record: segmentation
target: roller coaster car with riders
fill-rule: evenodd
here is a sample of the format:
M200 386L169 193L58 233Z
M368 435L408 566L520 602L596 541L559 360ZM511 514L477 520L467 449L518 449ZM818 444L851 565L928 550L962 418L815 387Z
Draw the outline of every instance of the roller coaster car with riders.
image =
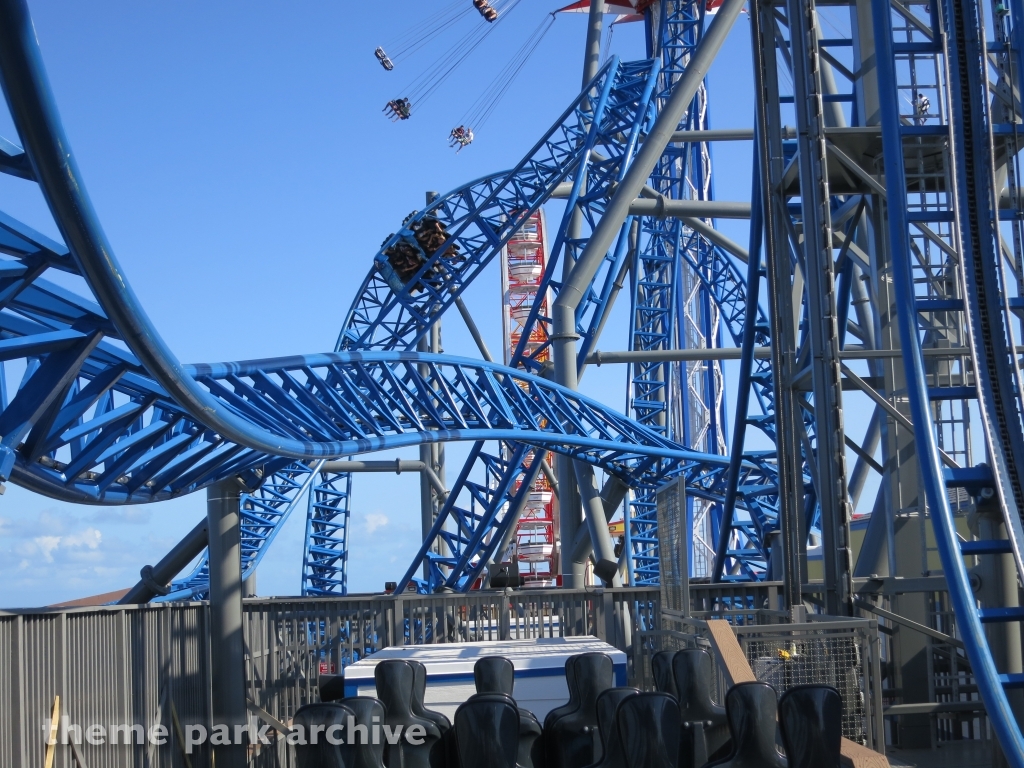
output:
M408 231L402 238L384 251L388 263L402 282L407 284L424 264L429 256L434 254L448 239L449 235L443 223L436 218L428 216L411 224ZM443 255L450 261L459 261L463 259L458 245L452 244ZM430 282L442 276L443 265L439 260L429 275L424 275ZM413 294L423 290L423 283L418 283L410 289ZM417 212L413 212L407 220L412 220ZM384 241L390 240L393 234Z

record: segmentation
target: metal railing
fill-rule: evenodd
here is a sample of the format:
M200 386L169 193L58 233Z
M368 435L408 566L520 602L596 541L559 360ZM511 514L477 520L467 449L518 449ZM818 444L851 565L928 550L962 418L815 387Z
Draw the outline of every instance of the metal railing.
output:
M132 766L159 768L184 765L171 720L172 708L182 723L208 723L210 679L207 605L201 603L0 611L0 766L41 765L44 747L41 723L49 719L55 694L61 696L61 711L73 723L162 723L170 729L167 746L81 746L89 768ZM244 601L248 696L256 706L285 722L301 704L317 699L320 671L330 674L375 651L395 645L594 635L627 652L630 684L651 688L648 665L651 652L694 642L697 634L685 634L672 612L662 612L658 588L604 590L529 590L443 595L369 595L340 598L285 598ZM864 658L881 658L881 686L871 688L870 718L930 717L940 740L985 737L986 719L939 578L857 581L858 606L880 625L879 650ZM690 584L691 620L727 619L741 638L784 627L780 584ZM920 646L928 662L927 689L910 697L899 674L899 657ZM72 768L73 762L65 746L57 748L55 768ZM905 603L910 598L927 601L928 609L920 619ZM814 585L805 589L805 598L815 601Z
M594 636L632 655L632 635L658 626L660 606L657 588L624 589L487 591L467 594L401 595L376 598L329 598L245 600L245 617L249 694L254 703L281 720L288 719L301 704L317 700L318 675L338 673L346 666L381 649L398 645L522 640L549 637Z
M81 727L101 723L109 733L113 725L162 725L168 729L166 744L81 744L78 748L89 768L178 768L186 765L175 723L211 725L211 682L208 603L165 603L152 605L35 609L0 612L0 766L42 766L46 747L43 725L49 723L55 697L60 696L60 714ZM288 721L299 706L318 699L319 675L340 672L345 666L377 650L394 645L505 640L592 635L630 653L634 634L657 626L660 604L657 588L632 589L535 590L423 596L415 595L264 599L244 600L247 694L252 705L278 721ZM253 766L282 766L291 764L282 739L251 754ZM53 768L76 768L71 746L57 743ZM191 755L192 766L209 764L209 756L201 745Z
M838 690L843 702L843 736L874 749L884 743L884 731L879 638L877 622L867 619L836 619L832 617L813 616L803 623L784 623L776 611L766 610L720 617L730 621L737 639L756 678L773 686L779 695L796 685L809 684L831 685ZM639 633L635 643L634 659L637 685L649 691L654 688L650 659L657 651L696 648L712 649L706 621L685 617L675 612L664 612L662 626L656 630ZM713 687L713 699L721 705L728 686L723 670L715 660L716 676Z

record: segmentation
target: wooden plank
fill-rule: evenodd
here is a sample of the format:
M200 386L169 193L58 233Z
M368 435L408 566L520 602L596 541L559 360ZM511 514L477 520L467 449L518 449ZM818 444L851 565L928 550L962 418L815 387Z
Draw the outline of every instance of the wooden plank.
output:
M707 620L711 644L730 686L738 683L756 681L756 678L730 624L726 620L720 619Z
M58 730L60 706L60 695L54 697L51 720L49 729L44 758L44 768L52 768L54 761Z
M724 620L707 620L711 644L729 685L757 680L730 624ZM841 744L842 765L846 768L890 768L890 764L885 756L847 739L843 738Z
M891 768L886 757L862 745L844 738L841 743L842 765L846 768Z

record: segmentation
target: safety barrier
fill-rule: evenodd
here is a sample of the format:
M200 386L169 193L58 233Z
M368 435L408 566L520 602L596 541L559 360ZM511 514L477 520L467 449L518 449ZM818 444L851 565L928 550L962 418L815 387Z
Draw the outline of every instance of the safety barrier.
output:
M345 666L387 646L528 639L547 637L595 636L631 654L633 633L657 627L660 605L657 588L634 589L538 590L441 594L425 596L412 594L374 598L326 598L251 600L245 602L250 690L250 698L269 713L283 721L300 705L316 699L318 675L339 673Z
M164 768L185 766L181 729L188 724L210 725L211 674L207 603L167 603L146 605L28 609L0 613L0 765L43 765L46 733L56 696L60 697L60 715L84 731L90 725L101 724L108 734L103 745L84 742L77 747L89 768ZM593 635L627 651L633 633L656 626L660 608L657 588L602 590L537 590L441 595L367 595L342 598L252 599L243 603L248 695L252 712L268 724L287 722L300 705L318 699L319 679L372 652L393 645ZM252 749L253 765L288 765L289 758L278 729L271 728L271 746ZM111 726L141 725L147 734L143 744L111 744ZM71 744L56 744L53 768L77 768ZM148 744L150 729L159 724L167 729L165 744ZM192 766L207 764L206 745L197 745L190 756Z
M877 621L869 619L837 619L833 617L811 615L806 623L783 623L775 611L765 611L756 617L757 623L732 623L732 629L756 678L772 685L779 694L797 685L820 684L836 687L843 701L843 737L873 748L884 741L880 655ZM638 681L646 688L653 688L649 659L656 651L700 647L711 649L708 622L676 615L664 615L661 629L653 633L641 633L636 645L641 655L635 655ZM717 679L715 689L720 703L727 688L721 667L716 658Z
M630 685L653 688L649 668L651 653L697 642L708 619L728 620L755 671L783 687L810 679L848 684L836 671L857 666L856 682L864 698L864 714L847 713L864 725L863 739L877 738L879 718L930 718L939 741L984 738L989 726L940 576L934 578L857 580L857 606L874 620L788 625L782 609L780 583L690 584L690 619L661 610L659 589L531 590L458 594L256 599L244 601L248 698L276 721L286 722L300 705L317 698L321 674L337 673L354 660L391 645L594 635L628 652ZM211 677L206 603L37 609L0 613L0 765L43 765L43 722L49 720L55 695L61 697L61 713L77 724L162 724L169 729L167 745L80 746L89 768L184 766L173 722L209 724ZM254 765L288 765L287 751L271 730L275 744L253 753ZM900 677L900 658L918 655L932 672L913 680ZM831 666L801 663L813 642L828 652ZM57 745L54 768L75 768L69 746ZM204 764L202 747L195 748L192 765ZM816 586L805 588L805 600L816 601Z
M78 738L83 738L87 727L140 724L145 729L162 723L169 731L166 745L146 744L82 744L78 748L89 768L153 767L182 766L179 737L174 733L173 723L209 723L211 713L208 610L202 603L67 609L42 609L0 614L0 766L44 766L45 735L57 696L60 714L71 725L79 725ZM77 768L70 745L56 745L53 768ZM207 758L201 748L192 755L194 766Z

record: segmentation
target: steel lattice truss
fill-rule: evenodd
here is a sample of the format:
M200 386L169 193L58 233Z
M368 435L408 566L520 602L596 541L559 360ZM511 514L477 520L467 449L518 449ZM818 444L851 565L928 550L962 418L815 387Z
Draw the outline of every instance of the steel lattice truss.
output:
M477 181L442 197L406 222L404 228L386 239L344 323L337 349L411 349L431 325L489 263L518 228L581 163L591 163L593 149L606 146L612 153L605 163L613 176L624 151L632 152L646 104L642 101L652 63L621 64L613 58L514 170ZM384 251L403 239L419 251L424 261L418 272L404 283L392 270ZM441 221L450 237L432 254L423 253L410 228L428 216Z
M61 202L91 214L83 185L63 183L78 176L70 154L53 154L54 146L65 145L33 40L7 39L2 49L5 90L21 133L36 140L31 161L11 144L5 167L47 180L41 185L62 231L80 246L72 251L9 219L3 219L3 251L7 256L0 354L4 362L25 361L19 392L2 404L4 474L35 490L63 499L96 503L141 503L189 493L224 477L239 476L254 490L246 497L246 554L253 566L310 474L310 466L288 462L297 453L312 459L418 443L436 426L433 439L522 439L546 434L563 445L567 432L579 432L579 450L570 453L641 482L652 482L680 458L701 459L590 403L579 410L584 401L529 376L493 366L397 353L348 353L212 366L182 366L171 358L156 358L155 365L171 389L212 407L200 408L201 419L169 393L127 347L138 341L138 326L126 335L108 313L122 320L136 311L130 289L110 295L117 262L97 260L107 249L95 217L62 218ZM632 87L633 103L643 96L649 66L622 66L612 61L599 76L590 100L600 114ZM495 183L477 211L493 214L494 222L473 219L495 248L515 229L509 222L520 204L497 200L499 188L530 189L532 183L517 177L514 184ZM106 307L44 281L40 276L50 266L83 278L83 292L100 294ZM617 116L606 123L608 132L637 123L635 115ZM223 423L233 433L241 423L244 441L232 440L206 422ZM622 448L636 437L654 442L637 453ZM451 230L470 244L469 220ZM416 371L421 363L429 367L430 383ZM558 141L548 138L540 146L556 151ZM593 130L584 144L593 148L599 133ZM272 455L263 450L269 441L280 447ZM524 162L536 171L541 162ZM16 16L25 10L8 8Z
M351 473L314 472L315 486L308 499L307 527L305 541L303 580L303 593L311 595L347 594L348 525L350 517Z
M67 247L0 213L0 477L56 498L91 504L146 503L188 494L227 477L241 478L244 570L250 574L305 491L310 488L304 587L307 594L344 593L351 477L320 472L322 459L437 441L470 440L474 448L402 586L426 563L421 589L470 589L516 520L513 514L548 450L600 468L633 489L635 579L656 578L651 491L669 477L682 476L710 557L716 531L714 578L762 578L771 567L767 539L780 530L788 570L813 531L822 538L825 604L836 615L852 611L849 512L859 491L847 482L846 447L859 456L851 477L874 464L874 447L851 446L841 417L844 383L864 391L891 425L912 431L914 451L891 435L881 449L884 461L912 465L926 494L912 513L929 516L972 676L1009 763L1024 767L1024 741L1004 690L1024 685L1022 674L1000 672L982 625L1023 621L1024 610L973 590L964 559L1009 556L1024 574L1024 407L1024 378L1015 349L1024 276L1024 228L1019 184L1024 133L1017 94L1024 56L1024 5L995 5L990 50L980 0L946 0L926 6L872 0L870 56L877 64L875 121L846 129L846 112L864 120L863 68L848 67L830 50L865 42L821 37L814 0L751 4L757 147L749 264L698 225L643 218L636 261L632 261L628 217L576 316L582 372L628 265L633 267L633 349L661 351L688 345L715 346L721 333L742 347L740 391L753 396L760 415L739 414L776 444L772 451L744 451L743 434L725 457L720 379L714 365L695 366L686 374L664 363L638 366L631 375L633 420L535 375L539 363L518 349L510 367L411 350L530 214L566 182L571 191L551 255L581 254L673 83L701 42L702 5L661 0L648 10L662 47L650 61L624 64L613 59L518 166L445 195L384 241L332 354L185 367L169 354L129 288L96 219L53 103L27 11L19 0L0 0L0 81L26 150L0 140L0 171L38 183ZM702 143L676 142L658 164L650 185L676 199L711 200L709 152ZM996 504L1007 539L961 541L955 517L966 493ZM203 560L167 598L202 595L208 578ZM397 245L418 253L418 269L400 278L387 253ZM871 374L861 379L841 359L851 337L859 342ZM986 456L976 461L966 436L972 410L981 414ZM706 94L701 92L680 129L707 128ZM439 246L422 250L416 228L430 221L445 233ZM884 527L898 510L880 490L871 524ZM800 563L786 578L787 600L800 603ZM566 241L568 218L578 211L586 224L578 240ZM791 102L800 128L790 136L782 123ZM754 346L771 347L772 363L754 358ZM560 290L551 270L543 289ZM534 311L530 323L551 323Z
M471 184L503 190L502 210L515 211L517 224L522 223L567 175L573 186L539 293L560 287L553 277L559 257L566 248L575 256L586 244L586 237L566 242L567 223L576 209L591 229L601 217L612 185L620 179L634 150L648 111L658 65L654 62L620 64L612 59L548 135L565 135L564 122L588 126L587 133L576 135L581 151L565 154L566 168L552 169L548 183L539 194L533 187L507 181L536 166L530 157L550 152L548 139L538 143L516 170ZM429 578L415 581L424 592L444 586L465 589L474 582L464 573L471 563L477 574L486 561L479 552L480 542L500 537L511 521L510 516L498 517L516 504L511 492L528 472L538 470L524 465L525 448L510 445L496 453L487 451L482 443L475 445L438 517L438 521L400 585L403 590L422 561L427 563ZM364 286L378 286L381 272L390 275L389 289L397 282L382 253L400 237L415 245L413 227L428 216L438 218L450 233L465 225L452 214L461 210L467 187L441 197L433 205L411 217L402 230L386 241L375 263L381 266L365 280ZM373 307L379 314L370 319L361 294L339 339L339 348L349 348L357 329L385 326L380 317L407 312L413 318L416 310L407 306L420 296L399 283L394 295L382 301L375 287ZM626 253L621 246L610 253L578 312L577 331L586 339L601 324L610 291ZM492 241L461 242L457 264L462 271L463 288L480 272L481 262L488 263L517 228L506 228L497 249ZM544 346L528 351L525 343L536 324L550 324L535 305L524 325L523 342L515 352L509 365L538 369L531 357L542 353ZM440 303L421 325L407 320L401 346L411 350L433 320L449 305ZM436 254L421 267L419 275L442 274L447 266L439 267ZM384 336L384 344L400 344L395 334ZM451 519L458 521L454 532L447 531L444 526ZM497 228L506 222L502 219L484 226ZM443 554L437 553L437 540L444 540ZM441 293L438 301L451 302L450 296ZM580 185L584 176L588 181L585 192ZM415 285L418 277L411 277L408 285ZM481 484L474 477L488 478Z

